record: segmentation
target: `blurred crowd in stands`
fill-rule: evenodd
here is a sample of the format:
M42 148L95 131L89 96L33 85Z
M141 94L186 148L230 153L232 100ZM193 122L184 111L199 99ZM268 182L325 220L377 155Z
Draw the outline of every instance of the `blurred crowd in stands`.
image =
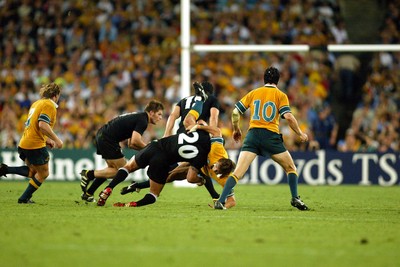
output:
M160 138L164 131L166 119L174 104L181 98L180 77L180 9L178 0L101 0L95 1L1 0L0 8L0 148L16 148L21 136L29 107L39 97L38 90L41 84L53 81L62 85L63 90L58 109L58 120L55 129L64 142L66 148L89 148L93 146L93 135L100 126L119 114L142 110L149 100L154 98L166 103L165 120L147 131L146 139ZM400 52L382 52L373 54L364 83L356 87L356 81L360 76L360 60L352 53L332 54L321 48L329 44L346 44L351 42L337 0L276 0L218 1L191 0L191 43L196 44L307 44L316 48L307 53L267 53L263 52L233 53L191 53L191 81L209 80L213 85L221 105L220 126L226 139L226 149L235 149L241 146L231 138L230 112L235 102L251 89L262 85L264 68L271 65L282 71L279 88L288 94L292 110L304 130L308 129L311 140L309 144L300 144L288 126L284 124L281 129L287 147L290 151L323 149L343 151L400 151ZM400 0L385 1L387 10L376 43L381 44L400 44ZM355 109L346 129L341 129L336 114L352 105ZM242 128L248 128L244 118Z

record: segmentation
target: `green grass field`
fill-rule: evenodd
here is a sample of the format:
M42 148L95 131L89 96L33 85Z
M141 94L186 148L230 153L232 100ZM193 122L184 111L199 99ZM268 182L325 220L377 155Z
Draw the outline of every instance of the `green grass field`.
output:
M290 196L288 186L238 185L236 189L237 206L229 210L212 210L206 205L211 201L204 188L176 188L168 184L155 205L138 208L112 208L113 202L137 200L144 195L144 191L124 196L119 195L120 184L108 201L105 207L98 207L93 203L87 204L80 201L80 188L78 182L46 182L34 196L35 205L17 205L17 199L28 183L0 181L0 262L1 266L31 267L98 266L303 266L399 266L398 252L400 245L400 187L322 186L299 186L300 196L312 210L304 212L293 208L289 204Z

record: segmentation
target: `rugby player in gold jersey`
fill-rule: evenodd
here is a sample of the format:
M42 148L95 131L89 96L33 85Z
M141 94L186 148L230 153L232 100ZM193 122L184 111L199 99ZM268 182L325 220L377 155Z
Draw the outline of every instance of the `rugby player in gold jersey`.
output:
M25 204L30 204L35 202L31 200L33 194L42 184L49 175L49 154L47 148L62 148L64 142L54 133L53 128L56 122L57 107L57 103L60 97L61 89L58 84L53 83L42 85L40 92L41 98L31 105L27 119L25 123L25 128L18 147L18 152L21 159L25 162L26 166L12 167L2 163L0 167L0 176L8 174L18 174L30 178L28 186L18 200L18 203Z

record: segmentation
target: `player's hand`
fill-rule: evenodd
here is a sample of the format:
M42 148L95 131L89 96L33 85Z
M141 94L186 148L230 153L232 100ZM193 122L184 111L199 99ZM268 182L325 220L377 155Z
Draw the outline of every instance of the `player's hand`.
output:
M54 148L56 144L53 140L49 139L47 139L46 142L46 146L50 149Z
M195 124L197 125L194 125L191 129L190 128L188 132L190 133L193 132L197 131L197 130L199 126L200 125Z
M235 130L233 132L233 139L237 142L239 142L241 140L242 134L241 130L239 129Z
M55 146L53 147L58 148L62 148L63 146L63 141L59 139L55 141Z
M300 133L302 134L299 136L301 142L307 142L308 140L308 135L304 133Z

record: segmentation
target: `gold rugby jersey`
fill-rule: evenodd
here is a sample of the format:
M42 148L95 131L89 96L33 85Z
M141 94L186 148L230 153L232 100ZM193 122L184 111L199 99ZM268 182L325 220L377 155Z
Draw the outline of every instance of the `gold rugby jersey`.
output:
M242 115L250 106L250 120L249 129L254 128L262 128L267 129L273 132L279 133L279 117L288 112L291 112L287 95L274 86L265 86L258 88L251 91L243 97L240 101L235 104L235 106L239 111Z
M219 159L224 158L228 158L228 156L227 152L224 147L223 142L223 138L221 137L214 137L216 138L211 138L211 147L210 151L208 155L208 161L207 166L202 167L201 170L204 174L213 179L217 182L222 186L224 186L229 175L227 176L222 177L218 177L212 169L213 166Z
M39 121L43 121L49 124L52 129L55 125L56 119L57 109L57 104L50 99L40 99L32 104L30 108L27 120L25 123L25 128L22 137L18 146L24 149L36 149L45 147L47 138L41 131L39 127Z

